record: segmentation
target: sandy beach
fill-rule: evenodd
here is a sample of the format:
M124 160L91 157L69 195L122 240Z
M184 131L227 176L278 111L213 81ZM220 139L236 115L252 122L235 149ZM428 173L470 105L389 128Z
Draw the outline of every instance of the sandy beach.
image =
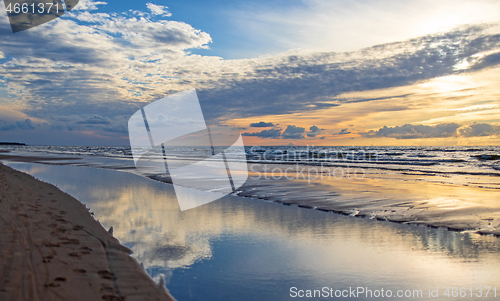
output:
M36 180L32 176L19 172L0 164L0 222L3 228L0 237L0 300L175 300L168 292L163 283L156 284L134 259L128 255L133 251L125 247L94 219L88 209L77 200L52 185Z

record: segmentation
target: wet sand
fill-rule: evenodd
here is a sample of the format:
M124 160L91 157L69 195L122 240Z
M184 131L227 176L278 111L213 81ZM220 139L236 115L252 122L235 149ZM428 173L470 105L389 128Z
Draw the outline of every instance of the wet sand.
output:
M2 229L0 236L0 300L7 300L175 300L167 291L163 283L156 284L130 255L132 251L122 245L96 221L86 207L77 200L52 185L36 180L32 176L19 172L0 164L0 222Z
M57 157L55 156L46 156L48 155L34 156L13 155L9 154L7 155L5 154L9 152L4 151L0 151L0 156L0 160L9 160L13 161L32 162L40 162L38 163L47 162L59 161L76 160L80 160L82 159L78 157L62 156ZM3 156L1 153L4 153Z

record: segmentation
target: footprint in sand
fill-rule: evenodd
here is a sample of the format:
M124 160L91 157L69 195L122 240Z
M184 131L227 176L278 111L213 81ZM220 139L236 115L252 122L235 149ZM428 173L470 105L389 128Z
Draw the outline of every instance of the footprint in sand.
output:
M52 255L48 255L48 256L43 257L43 263L47 263L51 262L51 261L54 257Z
M102 271L98 271L99 276L103 279L111 280L115 280L116 278L112 272L105 270L100 270Z
M91 254L92 249L87 247L81 247L80 249L82 254L86 255Z
M46 287L59 287L60 285L60 284L52 282L49 283L44 285Z

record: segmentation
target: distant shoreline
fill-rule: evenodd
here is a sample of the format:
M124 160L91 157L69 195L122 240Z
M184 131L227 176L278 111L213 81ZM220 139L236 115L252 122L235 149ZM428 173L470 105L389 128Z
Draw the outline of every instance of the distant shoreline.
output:
M19 146L23 146L27 145L25 143L11 142L0 142L0 145L10 145Z

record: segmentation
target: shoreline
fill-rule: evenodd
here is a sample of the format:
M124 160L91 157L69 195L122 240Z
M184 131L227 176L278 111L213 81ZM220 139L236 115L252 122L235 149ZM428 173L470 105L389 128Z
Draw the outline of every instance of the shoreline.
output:
M0 263L1 267L0 282L0 299L5 300L164 300L168 301L175 300L168 292L162 281L158 284L144 271L136 260L128 255L133 252L122 245L95 220L85 206L77 200L50 184L40 181L29 175L0 164L0 222L5 230L0 235Z

